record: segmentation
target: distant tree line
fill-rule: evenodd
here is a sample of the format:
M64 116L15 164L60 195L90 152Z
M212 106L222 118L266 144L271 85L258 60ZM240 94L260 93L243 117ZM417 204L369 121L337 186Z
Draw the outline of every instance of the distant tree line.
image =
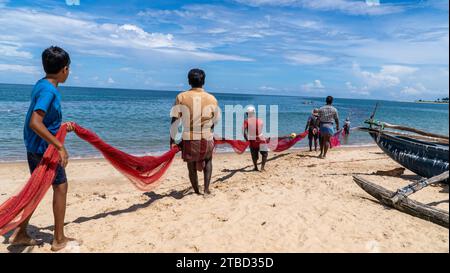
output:
M445 98L439 98L434 101L423 100L421 99L417 101L419 102L429 102L444 103L449 103L449 98L447 97L443 97Z

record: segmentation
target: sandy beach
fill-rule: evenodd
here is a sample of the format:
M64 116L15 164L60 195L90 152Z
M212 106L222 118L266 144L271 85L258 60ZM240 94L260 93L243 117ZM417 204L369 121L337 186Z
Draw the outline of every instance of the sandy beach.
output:
M158 188L148 193L139 192L120 174L104 160L71 160L67 169L69 184L68 204L66 218L66 234L83 241L82 246L69 248L66 252L449 252L449 234L448 229L383 206L357 186L352 179L352 174L359 174L391 190L407 184L416 176L407 170L401 177L373 175L375 171L386 171L400 166L375 147L356 147L333 149L326 160L318 159L315 153L299 150L275 154L271 153L266 172L252 172L250 154L238 155L231 153L215 154L212 193L209 197L192 194L185 165L178 156ZM32 235L45 241L44 246L24 248L11 247L4 242L0 245L0 252L50 252L53 219L51 205L52 190L49 191L33 216L30 229ZM0 203L23 186L29 175L26 163L0 163ZM413 195L414 199L449 211L448 186L431 186Z

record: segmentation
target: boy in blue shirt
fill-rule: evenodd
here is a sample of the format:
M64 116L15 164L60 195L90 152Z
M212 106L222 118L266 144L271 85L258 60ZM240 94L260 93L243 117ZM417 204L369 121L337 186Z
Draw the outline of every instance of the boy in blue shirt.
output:
M54 222L54 237L51 249L57 251L64 248L68 242L75 240L64 235L64 222L66 206L67 189L68 189L65 167L67 166L69 156L64 146L55 136L61 125L62 120L61 105L61 96L57 88L59 83L64 83L69 75L70 58L68 53L61 48L52 46L46 49L42 54L42 63L46 76L35 84L31 96L31 101L26 118L24 128L24 140L27 152L27 159L31 174L39 164L49 144L54 145L60 155L60 165L57 169L55 178L53 182L53 204ZM15 245L35 245L39 243L28 235L27 230L28 223L31 217L31 214L15 231L11 238L11 243ZM68 132L73 131L72 123L68 122L67 127Z

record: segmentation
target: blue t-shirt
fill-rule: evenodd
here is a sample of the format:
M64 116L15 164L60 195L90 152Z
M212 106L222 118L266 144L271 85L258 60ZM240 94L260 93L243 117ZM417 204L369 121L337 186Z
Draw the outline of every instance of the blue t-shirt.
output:
M41 79L34 86L31 96L31 102L26 116L24 128L24 140L27 152L43 154L48 147L48 143L34 132L29 126L30 119L34 111L41 110L45 112L45 116L43 122L47 129L55 136L60 127L62 122L61 101L61 96L59 92L52 83L51 83L46 79Z

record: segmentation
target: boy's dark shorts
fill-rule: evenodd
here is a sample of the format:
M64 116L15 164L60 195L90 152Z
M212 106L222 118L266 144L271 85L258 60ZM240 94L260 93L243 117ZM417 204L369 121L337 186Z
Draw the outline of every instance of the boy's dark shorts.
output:
M33 172L39 164L43 157L43 154L39 154L35 153L27 152L27 158L30 171L30 173L34 173ZM58 165L55 178L52 184L54 185L58 185L66 183L67 181L65 170L61 165Z

